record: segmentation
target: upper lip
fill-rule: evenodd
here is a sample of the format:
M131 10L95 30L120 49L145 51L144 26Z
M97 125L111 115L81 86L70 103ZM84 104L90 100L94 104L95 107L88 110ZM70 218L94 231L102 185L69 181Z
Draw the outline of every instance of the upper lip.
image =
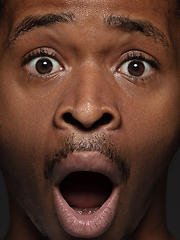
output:
M69 155L64 159L63 159L58 163L55 166L53 170L52 177L53 184L57 186L58 185L63 181L63 179L71 173L74 172L82 171L86 171L97 172L107 176L114 185L120 185L121 181L121 175L118 170L118 169L114 163L108 158L102 154L98 152L90 152L86 151L88 152L73 152L75 153Z

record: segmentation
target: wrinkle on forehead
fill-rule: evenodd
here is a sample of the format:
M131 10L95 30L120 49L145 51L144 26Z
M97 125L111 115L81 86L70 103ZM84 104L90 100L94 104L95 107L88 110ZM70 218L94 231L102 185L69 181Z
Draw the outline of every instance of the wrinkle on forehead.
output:
M172 1L168 0L162 0L158 1L154 0L144 0L143 3L139 0L131 0L127 1L125 0L36 0L38 1L30 0L10 0L9 2L9 6L13 6L12 9L16 9L18 12L18 9L22 9L32 7L30 8L35 8L41 5L42 7L42 12L44 7L44 6L51 7L55 7L67 9L66 8L76 9L77 7L79 12L80 8L84 10L82 11L87 11L91 9L93 9L93 11L100 11L104 10L105 11L108 9L112 11L121 11L126 10L132 12L137 12L141 10L142 11L146 10L146 13L150 11L156 12L164 13L165 9L168 12L171 3L172 6ZM13 7L16 6L15 8Z

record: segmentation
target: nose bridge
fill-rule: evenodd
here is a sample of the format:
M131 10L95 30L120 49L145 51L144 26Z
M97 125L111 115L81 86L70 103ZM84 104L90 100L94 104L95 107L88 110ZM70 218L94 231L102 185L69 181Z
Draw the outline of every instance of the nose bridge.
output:
M79 69L77 74L76 75L75 83L77 83L75 89L76 96L75 103L75 107L77 108L81 107L80 108L84 106L87 110L90 110L90 108L102 107L103 101L102 97L103 97L102 93L106 90L106 94L107 92L107 86L108 84L105 78L103 69L100 69L96 64L88 63L90 64L85 64Z

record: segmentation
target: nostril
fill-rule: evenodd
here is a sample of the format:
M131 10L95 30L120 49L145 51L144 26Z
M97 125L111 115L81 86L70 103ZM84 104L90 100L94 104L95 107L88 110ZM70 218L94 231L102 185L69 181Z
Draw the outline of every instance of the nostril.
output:
M65 113L63 116L63 120L67 123L73 125L78 126L82 125L81 126L83 125L77 120L73 117L71 113Z
M95 124L100 125L106 125L110 123L112 121L113 117L112 115L108 113L104 113L102 117L97 121L96 122Z

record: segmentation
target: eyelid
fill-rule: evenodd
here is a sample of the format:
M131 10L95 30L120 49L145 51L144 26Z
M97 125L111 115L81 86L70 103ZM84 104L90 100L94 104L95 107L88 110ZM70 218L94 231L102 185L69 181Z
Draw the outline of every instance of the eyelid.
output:
M22 59L22 66L25 66L27 69L30 64L32 68L33 62L33 61L35 62L42 58L42 59L45 58L50 60L55 63L57 63L59 64L59 71L63 71L64 70L64 66L61 62L59 54L53 49L51 48L46 47L42 47L33 50L24 55ZM58 70L51 73L43 74L39 74L35 68L33 69L36 71L32 72L28 69L27 71L33 76L35 76L44 77L52 74L56 72L58 72ZM56 65L57 68L57 64Z
M38 48L31 51L27 53L23 56L22 63L25 65L30 61L35 58L38 57L49 57L55 59L57 62L58 60L58 55L55 50L52 49L47 47L40 47L42 48Z
M127 78L133 79L136 80L144 80L151 77L154 72L159 69L160 65L159 61L154 57L149 54L146 53L141 51L136 50L132 50L125 53L120 57L121 61L121 65L120 63L116 69L116 72L119 74L121 74ZM153 73L146 76L134 76L129 74L129 75L121 73L120 68L125 64L129 62L134 61L132 60L137 61L135 60L146 63L144 64L149 64L151 66Z
M149 54L146 53L141 51L136 50L133 50L129 51L123 54L121 57L122 60L121 65L126 62L132 60L136 60L134 59L144 61L152 65L153 67L158 68L160 65L159 61L154 57Z

